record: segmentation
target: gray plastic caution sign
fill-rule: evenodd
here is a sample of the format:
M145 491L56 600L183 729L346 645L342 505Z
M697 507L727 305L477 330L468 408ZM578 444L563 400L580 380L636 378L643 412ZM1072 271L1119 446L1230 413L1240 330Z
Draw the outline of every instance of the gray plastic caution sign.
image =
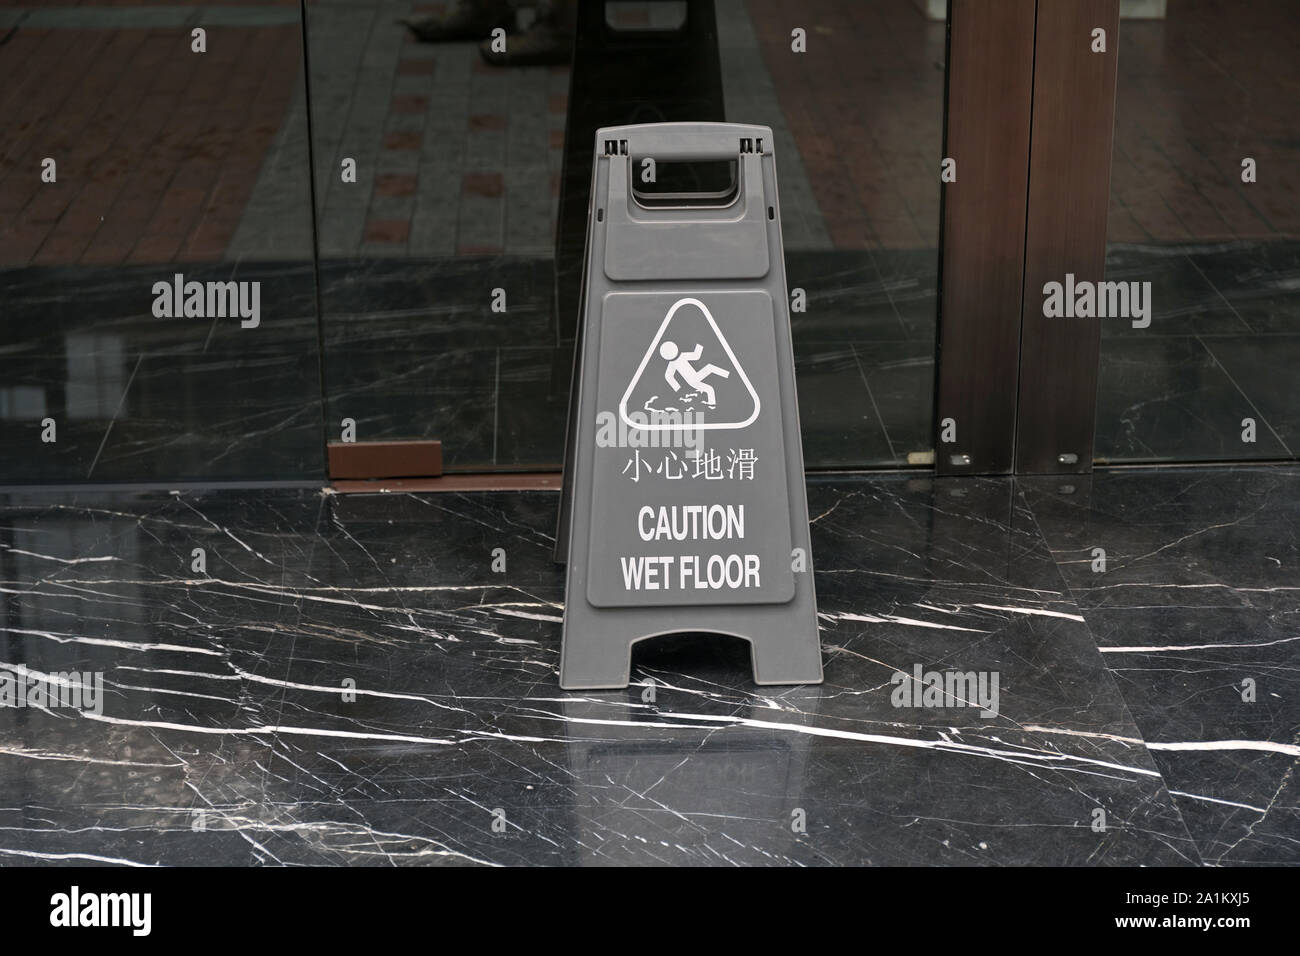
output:
M568 562L560 682L565 689L616 688L628 684L632 643L667 633L709 632L740 636L751 643L755 681L761 684L818 683L822 675L771 130L753 125L673 123L600 129L592 187L582 315L576 353L557 558ZM641 192L637 172L675 163L732 163L733 187L720 193Z

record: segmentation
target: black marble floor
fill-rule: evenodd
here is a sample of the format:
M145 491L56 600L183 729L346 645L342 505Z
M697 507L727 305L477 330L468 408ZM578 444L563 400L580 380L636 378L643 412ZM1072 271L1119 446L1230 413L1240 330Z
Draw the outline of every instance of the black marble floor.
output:
M550 559L556 496L545 493L336 497L309 490L9 494L0 499L0 672L103 672L102 712L32 707L0 710L0 862L297 864L668 863L703 864L1215 864L1300 862L1300 805L1293 780L1300 744L1295 668L1300 596L1300 468L1106 472L1084 480L817 478L808 485L827 681L821 687L755 688L742 644L674 639L639 650L629 691L565 694L556 686L563 576ZM965 707L896 708L891 676L917 667L998 675L996 715ZM1106 548L1107 570L1092 572L1093 547ZM492 571L492 549L505 549L505 572ZM1244 679L1254 680L1254 702L1241 699Z
M1300 797L1294 777L1300 755L1300 709L1297 705L1300 645L1300 482L1294 469L1223 471L1120 472L1069 483L1040 479L1021 483L1042 533L1206 863L1265 863L1300 860ZM1094 571L1098 547L1105 551L1105 572Z

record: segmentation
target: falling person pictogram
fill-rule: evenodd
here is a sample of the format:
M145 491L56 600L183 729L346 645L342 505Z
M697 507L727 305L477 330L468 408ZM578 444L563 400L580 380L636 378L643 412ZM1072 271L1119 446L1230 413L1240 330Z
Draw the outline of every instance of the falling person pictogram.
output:
M665 380L675 392L680 392L682 388L679 376L697 392L705 396L704 403L709 407L716 407L716 394L714 388L705 381L711 375L716 375L724 379L730 377L730 372L711 363L698 370L691 364L702 357L703 346L697 343L691 352L682 352L674 341L665 341L660 345L659 353L668 363L664 373Z
M620 401L618 413L622 422L630 428L653 432L743 429L757 420L760 402L758 394L706 303L695 297L681 297L671 305L646 349ZM672 416L692 416L689 421Z

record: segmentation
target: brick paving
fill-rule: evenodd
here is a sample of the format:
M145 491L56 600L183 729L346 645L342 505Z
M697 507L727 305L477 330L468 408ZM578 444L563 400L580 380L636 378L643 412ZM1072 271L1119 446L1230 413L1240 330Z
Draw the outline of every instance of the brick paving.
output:
M1122 21L1120 32L1117 102L1108 237L1112 242L1300 238L1300 187L1294 172L1300 168L1300 136L1296 133L1300 96L1300 10L1293 0L1263 0L1234 4L1201 0L1170 0L1166 21ZM1240 162L1248 155L1258 162L1258 182L1242 184Z
M938 167L941 159L945 24L925 20L909 0L854 4L825 0L749 0L747 5L763 57L790 134L802 160L831 245L838 249L935 248L938 243L939 207ZM801 26L807 33L807 53L796 53L791 50L791 30ZM782 162L783 210L789 208Z
M392 3L374 7L323 5L309 9L308 34L311 55L320 253L324 257L374 256L391 258L505 254L546 256L552 253L557 196L553 188L562 162L564 111L553 107L567 99L568 68L494 68L482 62L475 43L427 44L415 42L395 20L439 11L440 5ZM339 173L345 157L357 160L357 182L344 183ZM258 194L278 192L278 183L259 183Z
M744 0L715 0L725 113L730 120L770 126L774 134L782 215L783 241L787 249L819 249L832 247L823 213L810 179L810 173L803 155L804 145L797 140L789 123L759 41L759 27L765 35L781 30L784 24L773 20L759 21L766 11L748 6Z
M0 0L0 29L16 27L0 55L0 77L21 76L0 97L17 133L4 148L0 179L0 265L298 259L310 254L312 229L304 171L309 148L295 3L163 4L55 3L36 8ZM474 43L430 45L414 42L397 18L439 11L440 4L313 4L309 11L320 255L327 257L419 257L552 254L567 102L567 67L496 68L483 63ZM730 114L776 127L791 246L825 246L827 239L807 180L757 51L742 0L723 0L718 9ZM51 153L59 160L59 183L43 187L33 171ZM189 52L189 30L197 24L208 30L208 53ZM344 157L356 160L357 181L345 183L339 175Z
M0 51L0 111L9 133L0 149L0 267L57 264L104 265L215 260L225 253L243 217L257 176L282 125L301 66L299 27L286 23L252 27L207 25L207 54L190 52L190 27L141 26L110 30L31 26L35 13L13 27L0 26L0 36L12 30ZM40 168L45 156L57 160L57 183L41 183ZM80 14L81 7L36 12ZM125 11L133 23L143 19L135 8ZM310 244L297 253L310 255Z
M1246 5L1204 0L1170 0L1167 20L1124 20L1120 27L1117 107L1109 233L1112 242L1295 238L1300 227L1300 187L1291 171L1300 168L1300 141L1296 135L1296 103L1300 101L1300 65L1294 0L1260 0ZM816 202L836 248L921 248L937 246L939 195L937 176L942 140L944 25L923 20L908 0L857 5L828 0L749 0L747 5L793 141L808 170ZM1240 182L1241 159L1249 154L1259 162L1260 181L1249 185ZM790 30L797 25L808 31L808 53L795 55L790 48Z
M38 5L0 0L0 105L9 133L0 149L0 265L130 263L300 257L310 253L311 221L305 213L307 142L297 3L292 0L246 0L221 4L55 0ZM444 4L318 2L309 8L320 252L325 256L550 255L568 94L567 68L495 68L482 62L473 43L419 44L395 20L443 10ZM778 144L786 244L789 248L920 249L937 246L944 25L924 20L908 0L855 5L829 0L717 0L726 111L733 119L771 124ZM1110 232L1113 242L1295 237L1300 230L1300 187L1286 171L1300 167L1294 123L1300 68L1287 0L1230 6L1204 0L1171 0L1168 20L1123 22ZM196 24L208 29L208 53L189 52L189 30ZM37 173L45 155L58 159L59 183L42 184ZM808 30L809 53L793 54L788 37L794 25ZM1260 182L1239 182L1243 155L1257 159ZM357 160L357 183L340 181L343 158Z

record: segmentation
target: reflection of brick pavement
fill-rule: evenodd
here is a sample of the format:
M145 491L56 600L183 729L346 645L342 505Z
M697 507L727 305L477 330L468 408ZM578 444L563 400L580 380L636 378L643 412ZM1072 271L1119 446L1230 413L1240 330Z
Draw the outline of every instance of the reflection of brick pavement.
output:
M310 249L298 8L294 0L239 0L218 5L131 0L0 1L0 108L8 133L0 149L0 265L302 258ZM321 253L326 256L547 255L551 252L568 83L567 68L488 68L471 43L432 45L413 42L395 20L443 8L404 0L313 0L309 9ZM861 4L822 0L717 0L718 24L728 117L773 126L777 142L786 244L792 248L927 248L937 244L944 25L925 21L908 0ZM1300 78L1286 0L1229 7L1203 0L1172 3L1167 21L1123 22L1110 229L1112 241L1292 237L1300 233L1300 187L1284 172L1299 166L1293 116ZM1244 154L1259 161L1260 182L1243 188L1238 171ZM198 24L209 31L209 53L189 53L189 29ZM44 155L59 160L59 183L41 185L38 171ZM340 183L339 163L346 155L358 160L358 183ZM809 53L789 51L792 26L808 30Z
M19 76L0 93L0 108L16 134L3 146L0 187L0 265L300 258L311 254L306 128L297 4L58 6L33 10L0 0L0 37L16 27L0 50L0 81ZM399 1L364 6L325 2L309 4L321 255L548 255L552 249L568 82L568 68L493 69L482 63L474 44L427 45L412 42L396 19L430 10ZM49 154L59 161L57 184L39 183L40 160ZM190 53L189 30L199 24L208 30L208 53ZM338 166L345 155L358 161L357 183L341 183Z
M428 44L414 42L395 20L434 8L401 3L370 5L310 5L308 18L319 215L318 231L321 256L423 257L506 254L549 255L552 251L568 83L568 67L494 68L483 63L474 43ZM339 172L344 157L357 161L357 183L343 183ZM249 223L250 234L258 233L257 223ZM275 192L274 182L260 188Z
M548 255L552 254L568 85L568 68L494 68L482 63L474 43L426 44L412 42L394 20L442 8L386 2L379 7L320 3L309 6L308 30L311 55L321 254L327 257L355 255L391 257L505 254ZM828 241L813 194L760 55L743 0L719 0L718 20L727 114L735 120L770 124L776 132L787 242L790 247L826 247ZM276 200L284 179L264 174L237 245L242 254L253 254L277 223ZM339 169L344 156L358 161L358 183L342 183ZM625 6L619 10L626 18L638 12Z
M939 207L938 168L942 139L945 24L926 21L909 0L849 4L836 0L748 0L749 12L786 121L803 161L830 238L835 248L935 248L938 243ZM807 31L808 52L799 55L791 51L791 30L797 26Z
M0 177L0 212L14 214L0 233L0 262L85 263L302 258L310 249L312 224L306 213L307 126L295 3L77 5L72 0L35 9L0 0L0 28L19 27L0 50L0 76L24 76L0 97L16 120ZM483 64L473 43L431 45L413 42L395 20L441 8L386 0L365 5L321 0L308 4L320 250L323 256L547 255L551 254L567 101L568 68L494 68ZM721 0L718 14L728 112L735 118L774 126L780 158L788 244L823 248L828 242L812 192L760 55L742 0ZM59 184L39 189L39 159L54 152L59 161ZM209 31L209 53L189 53L188 31L199 24ZM357 183L340 181L342 158L357 160Z
M0 266L75 263L104 264L210 260L220 257L236 230L263 162L283 121L295 80L301 71L300 36L295 9L232 11L252 19L256 26L215 26L203 18L205 8L43 8L31 11L8 4L0 10L0 36L9 35L0 52L0 114L6 117L6 138L0 163ZM208 29L208 53L191 53L189 25L173 25L182 14ZM41 160L48 156L57 160L58 182L40 183ZM77 26L89 20L104 27L96 30ZM224 7L215 19L235 20ZM310 246L295 250L296 256L309 255Z
M1233 4L1200 0L1171 1L1166 21L1122 21L1120 33L1117 102L1108 237L1113 242L1300 237L1300 188L1295 173L1300 167L1300 134L1297 129L1300 81L1295 0L1262 0ZM1258 182L1241 183L1241 160L1248 155L1258 162Z
M1171 1L1166 20L1121 22L1117 108L1108 239L1119 242L1279 238L1300 236L1300 190L1292 171L1300 167L1300 146L1295 119L1300 93L1300 58L1296 57L1295 0L1263 0L1245 5L1213 0ZM897 248L936 246L938 225L937 167L941 149L944 25L923 20L910 0L855 4L829 0L748 0L748 7L792 137L806 165L816 198L836 247ZM1240 162L1245 155L1257 159L1261 178L1253 185L1240 183ZM808 30L808 54L791 53L789 31L797 25Z
M821 249L831 247L831 241L798 144L793 136L760 49L755 25L746 9L745 0L716 0L715 4L726 118L730 121L766 125L773 130L781 209L783 242L786 249ZM763 29L777 29L771 23Z

